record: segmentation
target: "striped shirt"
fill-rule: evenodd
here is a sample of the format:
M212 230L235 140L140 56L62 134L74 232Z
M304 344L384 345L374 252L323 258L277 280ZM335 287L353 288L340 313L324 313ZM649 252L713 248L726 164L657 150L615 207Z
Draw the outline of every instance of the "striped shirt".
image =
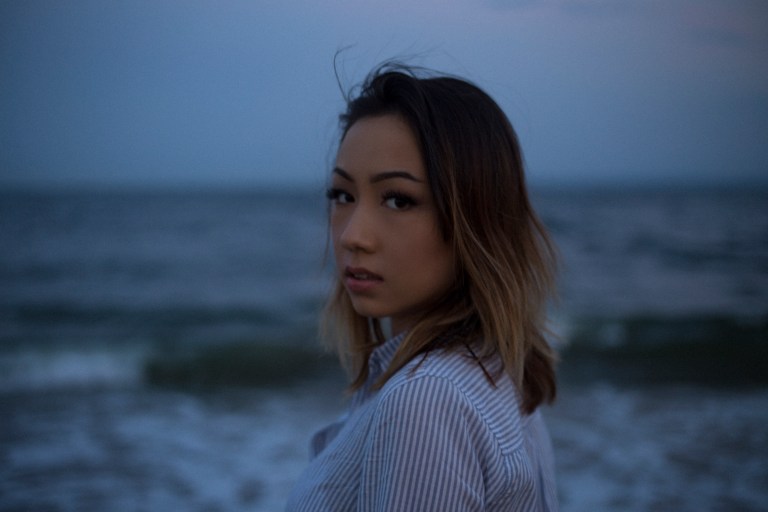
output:
M388 366L401 340L400 336L389 340L374 351L369 361L370 375L365 386L353 395L348 413L335 423L316 433L311 442L312 460L296 484L289 498L286 511L441 511L557 511L557 503L552 450L548 433L539 412L524 416L520 409L520 395L505 372L492 387L475 359L459 350L432 352L420 363L420 356L392 376L379 391L371 392L371 385ZM501 368L500 359L483 364L492 375Z

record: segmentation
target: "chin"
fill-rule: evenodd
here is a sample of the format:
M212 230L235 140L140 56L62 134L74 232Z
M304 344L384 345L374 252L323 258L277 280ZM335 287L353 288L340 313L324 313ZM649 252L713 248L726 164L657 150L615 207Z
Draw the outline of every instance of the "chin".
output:
M358 315L370 318L384 318L390 316L390 314L385 308L377 307L373 305L369 304L361 304L360 301L354 301L353 299L352 304L353 308Z

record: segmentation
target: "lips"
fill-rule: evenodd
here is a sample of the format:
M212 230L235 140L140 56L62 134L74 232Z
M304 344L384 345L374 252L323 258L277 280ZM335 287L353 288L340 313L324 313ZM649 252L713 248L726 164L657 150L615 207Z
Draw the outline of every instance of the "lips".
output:
M345 270L345 277L354 279L359 280L372 280L381 281L382 277L364 268L359 268L347 267Z
M363 293L368 292L375 288L378 284L382 282L383 278L379 275L364 268L356 267L346 267L344 273L344 282L347 289L350 293Z

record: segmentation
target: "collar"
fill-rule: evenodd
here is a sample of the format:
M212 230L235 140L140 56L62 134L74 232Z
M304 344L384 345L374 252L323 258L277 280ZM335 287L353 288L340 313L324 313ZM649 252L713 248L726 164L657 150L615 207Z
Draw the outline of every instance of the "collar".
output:
M389 339L374 349L369 358L369 374L371 378L376 379L384 372L391 362L399 346L405 337L405 331Z

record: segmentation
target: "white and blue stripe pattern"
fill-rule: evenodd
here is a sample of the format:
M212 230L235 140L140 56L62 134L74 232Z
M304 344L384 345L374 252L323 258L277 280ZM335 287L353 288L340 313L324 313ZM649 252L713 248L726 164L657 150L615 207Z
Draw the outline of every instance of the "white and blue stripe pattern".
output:
M380 391L371 393L370 385L388 365L401 339L397 336L376 349L370 360L371 374L365 387L354 395L347 415L314 436L312 444L313 459L297 483L289 499L287 511L441 511L556 511L557 505L553 458L549 436L539 412L526 416L521 413L516 388L506 374L498 379L496 388L489 383L476 360L461 351L434 351L419 365L420 357L408 364L388 381ZM491 361L485 366L492 373L499 369L500 361Z

